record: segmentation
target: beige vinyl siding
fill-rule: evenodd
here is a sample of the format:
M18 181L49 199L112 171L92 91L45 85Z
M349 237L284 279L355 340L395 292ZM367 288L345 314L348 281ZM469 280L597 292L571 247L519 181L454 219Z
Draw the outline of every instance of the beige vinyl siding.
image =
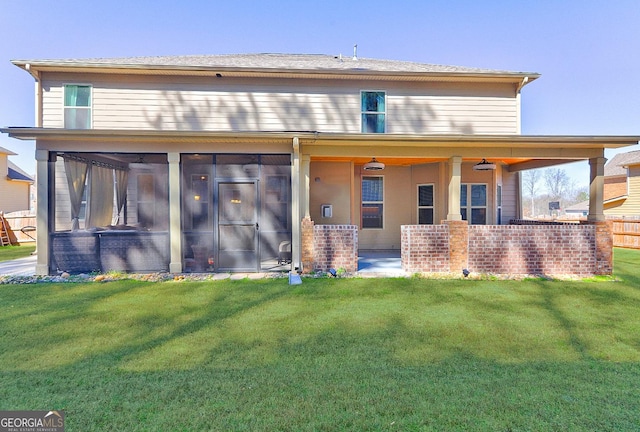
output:
M28 182L7 180L8 170L8 159L5 153L0 154L0 211L7 213L25 210L29 210L30 202L30 195L29 197L30 185Z
M50 74L44 79L43 113L44 127L63 127L63 84L68 83L84 83L93 85L93 128L100 129L190 130L227 131L310 131L360 133L360 91L373 88L385 91L387 95L387 133L475 133L510 134L517 133L517 104L512 85L492 85L481 88L470 84L374 82L316 80L215 78L177 77L126 77L118 75L79 75L71 78Z
M0 211L7 213L18 211L29 210L30 206L29 191L30 186L28 182L14 181L9 181L5 179L0 179Z
M605 214L609 216L640 216L640 166L629 167L628 184L628 197L620 206L608 209L605 210Z

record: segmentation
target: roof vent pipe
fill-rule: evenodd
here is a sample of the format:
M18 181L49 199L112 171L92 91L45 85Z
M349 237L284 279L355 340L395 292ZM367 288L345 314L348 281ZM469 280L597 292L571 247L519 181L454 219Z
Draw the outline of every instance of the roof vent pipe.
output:
M359 45L355 44L354 47L353 52L353 56L352 60L356 61L358 60L357 55L357 46Z

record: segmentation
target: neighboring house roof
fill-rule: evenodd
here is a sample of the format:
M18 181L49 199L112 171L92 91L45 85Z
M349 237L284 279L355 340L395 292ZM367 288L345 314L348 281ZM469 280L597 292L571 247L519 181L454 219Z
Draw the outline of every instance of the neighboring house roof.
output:
M573 205L569 206L565 208L565 213L571 213L588 211L589 207L589 200L586 200Z
M7 177L9 180L20 181L34 182L34 179L16 165L10 161L8 161L8 173Z
M402 61L365 58L353 58L349 56L313 54L284 54L265 53L259 54L203 55L77 59L43 60L13 60L14 64L30 72L35 70L96 69L114 69L147 70L162 69L218 72L222 74L233 71L276 72L291 72L316 74L321 73L332 74L377 75L425 75L471 77L501 77L525 81L523 85L539 77L538 73L522 72L430 64Z
M616 154L610 161L608 161L604 168L604 174L606 177L615 176L627 176L626 166L640 164L640 150L628 152Z
M3 147L0 147L0 154L4 154L12 156L17 154Z

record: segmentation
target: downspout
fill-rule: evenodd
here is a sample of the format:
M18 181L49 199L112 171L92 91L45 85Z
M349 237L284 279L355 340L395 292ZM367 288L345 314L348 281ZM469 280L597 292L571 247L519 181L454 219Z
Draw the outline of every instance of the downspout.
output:
M521 91L524 86L528 83L530 77L525 76L520 83L516 86L516 96L517 124L516 131L517 135L521 135ZM522 185L522 174L519 170L516 177L518 194L517 193L516 208L517 218L520 219L524 217L523 212L523 207L522 198L523 194Z
M301 230L300 184L301 180L301 167L299 137L293 137L292 144L293 149L292 160L292 213L293 217L292 230L292 270L302 270L301 263L301 249L302 245Z
M516 90L516 109L517 113L516 118L517 123L516 128L516 134L521 135L521 89L529 82L529 77L524 77L521 82L517 85Z
M31 69L31 66L28 62L25 66L25 70L35 79L35 127L42 127L43 122L42 105L43 107L42 98L42 86L40 76L38 72Z

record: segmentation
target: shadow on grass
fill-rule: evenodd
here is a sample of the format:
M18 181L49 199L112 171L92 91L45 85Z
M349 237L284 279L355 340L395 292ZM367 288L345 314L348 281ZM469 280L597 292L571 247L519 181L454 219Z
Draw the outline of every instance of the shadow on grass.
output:
M195 282L157 284L123 281L100 284L56 284L0 287L0 389L3 395L3 409L65 409L71 430L81 430L413 430L632 430L640 421L640 399L636 390L640 377L640 294L636 285L626 282L494 281L400 279L306 279L302 285L290 288L284 280Z

